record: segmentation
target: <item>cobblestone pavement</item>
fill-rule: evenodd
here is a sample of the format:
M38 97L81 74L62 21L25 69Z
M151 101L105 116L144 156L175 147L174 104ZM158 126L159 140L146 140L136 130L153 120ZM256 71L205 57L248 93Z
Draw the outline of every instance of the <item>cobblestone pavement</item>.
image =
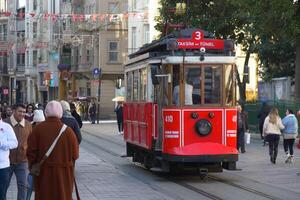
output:
M79 159L76 163L76 176L82 200L114 200L118 199L143 200L156 200L173 199L163 193L150 185L131 176L119 169L111 163L95 153L89 151L81 146ZM281 143L279 147L279 154L277 164L273 165L269 162L268 155L268 146L262 147L258 137L254 136L251 144L246 146L246 154L241 154L237 167L243 169L240 171L222 173L225 177L233 175L236 177L251 179L268 185L272 187L274 186L294 192L299 192L300 184L300 176L296 175L300 172L300 150L295 147L295 162L292 164L284 164L284 153ZM95 133L102 136L109 137L118 142L122 142L122 136L116 134L117 132L116 123L103 123L99 125L93 125L85 124L83 130ZM8 200L16 200L17 190L15 179L12 180L7 197Z

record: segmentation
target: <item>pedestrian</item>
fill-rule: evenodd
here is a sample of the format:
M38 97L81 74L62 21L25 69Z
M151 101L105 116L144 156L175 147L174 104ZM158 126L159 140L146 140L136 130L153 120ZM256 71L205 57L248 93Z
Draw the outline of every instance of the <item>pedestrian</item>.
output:
M30 123L26 119L25 121L26 108L24 104L17 104L13 106L13 113L10 117L3 120L4 122L9 123L12 127L16 135L18 142L18 146L16 149L10 150L10 168L9 183L14 173L17 181L18 192L17 196L17 200L25 200L27 189L27 177L29 172L28 169L28 164L26 154L27 144L27 140L32 131L32 127Z
M237 107L237 148L241 153L245 153L245 132L249 132L248 127L248 119L247 114L243 111L241 106L239 104Z
M77 113L75 104L74 103L70 103L70 107L72 116L75 118L79 126L79 128L82 128L82 124L83 126L81 116Z
M116 112L117 121L118 127L118 132L119 130L118 134L123 134L123 102L121 101L119 101L118 100L117 105L114 111Z
M259 129L261 136L262 141L263 139L263 146L267 145L266 144L266 141L263 136L263 127L265 119L269 114L270 110L270 106L266 103L268 102L263 102L263 103L258 115L257 116L259 119Z
M95 124L96 116L96 105L94 101L95 100L91 100L90 105L89 103L88 111L90 118L92 124Z
M34 180L35 200L72 200L72 194L75 177L74 170L74 162L79 158L79 146L76 137L71 128L67 127L62 134L49 157L45 160L41 166L39 176L35 176ZM39 124L34 128L32 133L29 137L28 141L27 158L28 156L29 169L31 169L33 165L41 161L57 136L58 136L60 131L64 124L62 123L60 119L63 113L61 105L58 101L50 101L46 106L45 111L46 121Z
M11 149L13 149L17 148L18 144L18 142L14 131L11 126L7 123L3 122L1 118L0 119L0 200L6 200L6 195L9 184L10 165L9 154Z
M11 116L13 113L13 111L11 107L10 106L6 106L4 111L1 116L2 119L5 119L11 117Z
M278 109L276 108L272 108L268 116L266 117L263 128L263 135L265 138L269 143L269 149L270 161L274 164L276 164L276 160L278 152L278 146L281 133L281 130L285 128L284 127L278 113Z
M26 108L26 112L25 119L30 122L34 121L33 120L34 112L33 114L34 110L34 106L32 104L28 104Z
M35 110L34 111L33 119L32 124L31 122L33 128L38 124L46 120L45 119L45 118L43 110L37 110L39 109Z
M62 107L63 111L63 114L61 119L62 123L63 123L72 129L76 136L78 143L80 144L82 139L81 132L78 124L75 118L71 115L70 106L68 102L62 100L60 103Z
M286 158L285 163L292 163L293 161L293 146L298 134L298 121L294 114L294 113L291 109L287 109L286 111L286 115L283 119L282 122L284 126L283 132L284 144L284 150L286 154Z

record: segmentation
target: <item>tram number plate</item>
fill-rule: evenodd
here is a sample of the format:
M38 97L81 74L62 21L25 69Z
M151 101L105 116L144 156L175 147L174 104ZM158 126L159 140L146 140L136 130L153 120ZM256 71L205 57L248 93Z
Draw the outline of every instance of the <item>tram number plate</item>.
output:
M173 123L173 115L166 115L165 118L165 122L168 123Z

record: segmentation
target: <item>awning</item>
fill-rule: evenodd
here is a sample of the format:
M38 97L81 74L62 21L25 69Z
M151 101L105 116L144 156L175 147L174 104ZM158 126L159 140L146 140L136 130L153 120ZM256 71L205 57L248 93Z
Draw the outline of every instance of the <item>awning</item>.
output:
M70 70L71 69L71 65L70 64L66 64L62 63L63 64L60 64L57 66L59 70Z

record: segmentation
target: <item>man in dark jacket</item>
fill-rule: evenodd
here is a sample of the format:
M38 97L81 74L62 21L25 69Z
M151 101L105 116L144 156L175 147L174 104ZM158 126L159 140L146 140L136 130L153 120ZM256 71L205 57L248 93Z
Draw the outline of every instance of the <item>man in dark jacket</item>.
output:
M263 136L263 127L265 119L269 114L270 110L270 106L265 102L263 102L261 109L259 112L259 115L258 113L257 117L259 120L259 129L261 136L262 141L263 139L263 144L265 147L266 141Z
M72 116L75 118L78 123L79 127L82 128L82 124L83 126L81 116L77 113L75 104L74 103L70 103L70 107Z
M241 151L241 153L245 153L245 132L248 132L248 122L247 115L243 110L242 112L242 108L239 104L237 107L237 149Z
M76 135L79 144L80 144L82 139L81 132L78 124L75 118L71 115L70 106L68 102L62 100L60 103L62 107L63 111L63 115L61 119L61 121L73 130Z

